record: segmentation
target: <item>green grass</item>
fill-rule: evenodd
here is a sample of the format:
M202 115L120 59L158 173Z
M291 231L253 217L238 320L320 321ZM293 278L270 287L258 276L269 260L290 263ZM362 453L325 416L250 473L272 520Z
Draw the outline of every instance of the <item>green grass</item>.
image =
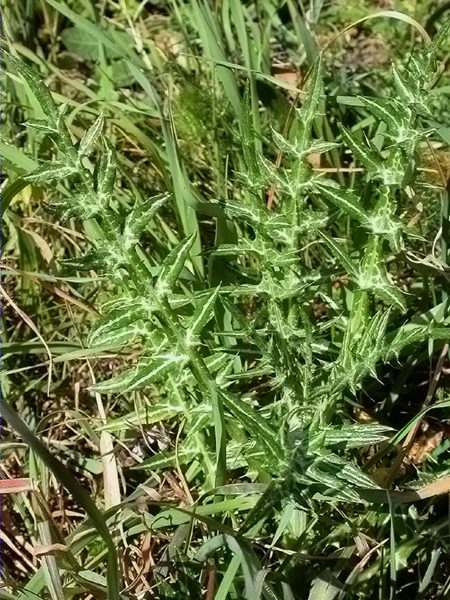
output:
M447 573L449 466L448 449L448 195L450 171L447 55L450 30L442 15L425 31L433 3L402 3L389 8L324 2L238 1L105 2L45 0L20 4L3 0L6 74L2 86L4 117L0 150L7 179L3 187L3 273L2 478L30 478L35 491L5 495L1 599L112 598L297 599L447 597L450 577ZM373 66L371 54L357 52L384 39L389 60ZM356 49L351 63L345 58L348 43Z

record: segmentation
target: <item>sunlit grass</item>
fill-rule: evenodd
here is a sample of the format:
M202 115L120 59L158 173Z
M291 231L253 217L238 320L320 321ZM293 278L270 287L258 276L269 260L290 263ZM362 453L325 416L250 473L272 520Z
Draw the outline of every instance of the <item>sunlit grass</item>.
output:
M39 550L35 559L24 542L9 563L3 598L137 597L174 598L383 598L444 593L447 584L436 568L447 552L446 512L438 499L449 491L446 431L447 395L442 382L447 370L448 338L447 278L448 174L442 164L448 130L441 62L448 45L448 26L430 41L418 22L399 13L378 15L418 34L414 49L364 87L354 78L360 94L347 93L332 71L333 36L322 52L314 35L315 21L292 4L223 2L220 12L204 1L176 2L145 20L142 5L113 7L98 21L94 4L46 0L42 28L47 53L32 43L21 12L9 5L5 135L0 147L9 173L3 193L7 242L4 265L5 338L2 412L6 422L4 449L9 468L32 480L36 492L13 496L8 510L25 531L24 540ZM297 78L278 78L272 71L275 37L286 38L290 56L298 56ZM14 430L27 445L15 449ZM55 507L55 492L60 493L63 509ZM37 571L23 572L28 559ZM318 20L322 3L312 3Z

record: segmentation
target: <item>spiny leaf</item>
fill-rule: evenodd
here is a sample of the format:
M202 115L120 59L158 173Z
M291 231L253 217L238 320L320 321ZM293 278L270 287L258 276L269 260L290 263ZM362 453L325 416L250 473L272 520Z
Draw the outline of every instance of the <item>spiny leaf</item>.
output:
M412 344L424 342L428 339L439 340L445 340L449 338L450 334L450 327L440 327L439 325L431 323L424 325L411 323L407 323L400 328L386 349L386 360L388 360L394 356L398 356L402 350Z
M441 50L444 45L447 44L450 36L450 19L447 18L442 25L439 30L437 34L434 38L431 45L431 50L434 54L440 50Z
M357 423L350 425L344 425L340 427L324 429L323 433L324 437L324 445L329 447L343 445L347 448L357 448L377 444L387 440L393 434L394 430L390 427L376 423L367 423L361 424Z
M393 100L381 100L377 98L358 96L358 98L365 107L369 109L371 113L381 120L385 122L393 132L397 132L404 126L404 115L400 114L398 105L394 105Z
M308 155L313 153L320 154L327 153L340 147L340 143L336 142L317 140L318 141L313 141L311 145L304 151L304 155Z
M346 272L352 276L356 276L357 274L356 266L353 263L351 259L332 238L328 237L325 233L319 232L320 235L324 240L334 256L337 258L341 265L345 268Z
M17 72L25 79L35 97L43 111L49 120L50 125L52 129L57 129L58 109L54 101L52 96L47 88L42 82L42 78L37 74L35 70L19 60L11 56L8 56L8 63L12 65Z
M133 429L138 426L147 425L169 420L180 414L184 410L182 406L161 402L156 404L149 404L144 408L125 415L119 418L110 420L107 424L102 426L100 430L110 432L123 431L128 428Z
M156 357L148 362L141 361L135 368L130 369L111 379L98 383L93 389L100 393L116 393L129 392L148 385L154 381L161 378L168 372L173 369L180 368L187 360L186 355L178 355L169 354Z
M188 258L191 249L195 241L195 234L191 234L190 236L178 244L169 254L164 261L161 271L156 283L156 288L159 294L164 295L173 288Z
M24 176L23 178L30 183L46 183L56 181L60 181L76 173L76 169L63 163L54 161L56 162L51 162L41 163L41 166L36 170Z
M400 310L405 311L406 309L406 303L405 298L401 291L395 286L390 284L386 281L385 283L381 283L373 288L374 293L387 303L389 305L397 306Z
M143 318L148 315L148 312L144 311L142 306L138 301L134 308L128 306L126 312L113 312L97 324L88 337L88 346L105 345L116 345L127 341L132 342L135 337L143 332Z
M402 75L397 67L393 66L392 70L395 87L399 95L401 100L409 104L413 104L418 101L417 91L417 87L418 81L415 82L416 89L412 89L409 82L407 78Z
M244 427L249 433L257 436L258 442L262 444L270 455L272 459L279 461L282 457L282 451L278 441L277 437L266 420L261 417L253 408L243 401L236 398L231 393L220 391L223 397L224 405L230 412Z
M388 308L387 310L378 312L367 321L365 329L357 345L357 352L363 359L367 359L372 354L376 356L381 353L381 351L384 345L385 333L391 312Z
M113 192L116 174L116 164L113 145L107 139L103 138L104 153L102 153L99 168L97 174L97 191L101 198L109 199Z
M89 155L92 151L97 141L103 133L104 123L104 118L103 114L100 114L92 125L85 133L80 142L78 152L80 157Z
M315 193L319 193L327 199L331 201L334 205L343 210L348 214L362 223L366 223L367 213L361 208L358 197L352 190L343 189L335 185L329 184L319 180L315 180L313 183L313 189Z
M341 127L341 133L345 143L352 151L355 157L361 161L361 162L370 172L375 173L379 170L381 162L381 157L376 153L375 149L366 142L365 144L358 140L355 135L352 135L345 127Z
M360 496L357 491L338 479L335 473L331 472L325 468L321 468L320 463L312 463L307 469L305 473L309 485L316 482L324 486L323 494L319 495L322 501L334 502L338 501L345 502L360 502L361 500Z
M304 135L309 137L312 125L315 118L317 117L319 105L323 88L321 68L321 58L319 54L313 67L308 84L306 92L306 97L300 110L300 118Z
M198 456L198 450L194 448L179 448L175 451L159 452L153 456L131 467L132 470L147 470L156 471L175 466L179 464L183 465L189 463Z
M145 229L149 227L154 217L161 207L165 205L169 197L168 195L162 195L164 196L154 198L149 202L136 201L132 210L126 218L123 233L124 244L128 249L138 242L140 236Z
M220 284L211 294L204 303L201 303L194 313L192 317L186 332L186 337L190 339L195 338L195 336L199 335L204 327L212 317L214 313L214 306L220 290Z
M380 486L376 483L358 467L335 454L330 454L318 459L318 465L325 467L339 479L356 488L373 489L380 489Z

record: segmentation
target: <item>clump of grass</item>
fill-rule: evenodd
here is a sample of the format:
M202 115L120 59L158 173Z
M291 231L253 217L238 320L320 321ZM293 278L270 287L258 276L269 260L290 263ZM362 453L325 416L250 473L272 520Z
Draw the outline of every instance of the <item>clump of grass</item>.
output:
M167 64L157 51L144 53L137 37L123 40L123 30L100 28L54 0L47 3L73 22L78 31L100 36L102 50L95 55L108 73L121 60L128 70L135 106L119 96L106 103L107 81L100 79L102 112L81 135L66 104L61 106L31 67L9 56L10 76L26 82L26 101L40 117L26 120L29 131L41 133L37 168L19 153L21 175L5 189L8 199L28 185L43 190L65 227L74 224L83 234L83 247L56 260L59 276L79 283L96 274L98 318L77 324L81 345L62 361L89 360L89 392L99 411L94 431L86 426L88 439L101 455L103 498L93 503L68 471L69 453L55 459L4 400L3 415L44 465L65 486L88 520L72 529L62 556L50 556L25 586L24 599L35 593L63 599L65 586L72 594L97 592L115 598L154 593L154 597L257 598L382 597L405 591L404 572L426 565L426 575L414 583L417 594L445 590L445 581L432 582L439 557L448 542L433 499L448 491L445 451L416 474L404 470L419 422L431 409L443 411L448 405L444 391L435 391L448 351L448 314L446 290L448 201L443 172L435 165L438 181L429 181L420 165L424 152L434 156L437 135L443 128L431 111L439 78L438 61L450 30L444 26L433 41L393 68L391 94L337 98L332 95L321 52L305 37L305 60L310 62L303 87L288 98L270 71L269 36L254 25L253 16L240 2L229 1L218 20L206 2L174 3L173 16L185 37L187 59L167 74ZM414 213L415 199L427 197L440 212L434 241L419 234ZM152 571L150 591L127 573L126 547L140 547L144 573ZM409 380L431 363L428 391L406 403ZM133 153L120 136L134 136L142 162L133 173ZM165 482L175 477L178 500L164 504ZM101 365L105 354L119 360L118 373ZM308 36L302 18L290 6L298 30ZM202 88L202 115L190 105ZM440 546L422 539L440 531ZM149 78L149 64L162 80L157 84ZM127 448L132 463L121 459L120 448ZM152 535L158 540L152 555L147 546ZM48 524L47 543L58 541ZM119 575L116 547L124 568ZM427 505L413 503L432 497ZM152 170L145 178L138 169Z

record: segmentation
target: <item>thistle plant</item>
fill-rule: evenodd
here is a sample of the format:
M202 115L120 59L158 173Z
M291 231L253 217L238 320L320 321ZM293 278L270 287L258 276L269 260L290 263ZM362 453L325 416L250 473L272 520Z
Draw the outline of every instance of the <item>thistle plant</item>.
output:
M361 460L367 447L387 448L402 439L387 424L356 422L351 409L365 385L415 344L436 343L448 339L448 319L444 293L443 318L417 312L411 291L403 289L399 281L413 239L404 211L422 184L417 155L434 133L430 108L440 49L450 30L446 27L431 45L391 71L396 94L382 98L359 95L355 104L371 124L370 128L340 126L333 141L326 132L327 112L334 99L327 97L320 53L311 69L297 105L293 106L283 131L268 125L259 110L251 47L246 55L247 78L242 95L232 71L221 64L219 82L231 110L239 118L229 172L222 196L199 199L190 184L176 141L174 119L157 94L153 95L161 120L163 144L173 180L146 199L124 183L114 144L107 135L108 119L101 114L78 141L66 121L66 113L31 68L11 57L10 66L21 73L46 118L26 124L51 139L53 158L22 178L30 185L53 189L54 207L63 220L76 219L89 245L84 255L61 260L63 272L95 271L102 281L104 301L83 346L91 351L115 351L126 357L118 373L109 373L90 390L128 407L100 426L122 442L126 431L161 423L176 427L176 443L131 467L137 473L157 474L176 467L195 492L195 502L205 525L221 534L198 544L200 560L206 560L218 547L240 548L246 597L274 597L282 587L288 596L286 580L261 583L262 562L248 541L266 535L271 518L279 519L273 546L295 520L317 513L324 502L332 510L344 503L365 511L370 502L380 505L403 497L385 489ZM312 154L329 160L336 152L364 171L350 181L313 169ZM163 213L179 217L164 246L149 242L147 234ZM104 515L116 539L120 538L115 519L122 510L123 521L141 532L139 516L127 503ZM222 63L220 38L211 40L211 29L199 30L200 43ZM254 501L230 516L228 499L237 492L251 492ZM206 517L211 497L224 504L221 525L213 525ZM192 217L194 209L214 220L215 240ZM196 27L206 15L199 3L193 3ZM324 307L326 319L314 313L318 304ZM439 261L447 263L445 243ZM308 545L306 528L298 537ZM156 526L147 513L146 527Z

